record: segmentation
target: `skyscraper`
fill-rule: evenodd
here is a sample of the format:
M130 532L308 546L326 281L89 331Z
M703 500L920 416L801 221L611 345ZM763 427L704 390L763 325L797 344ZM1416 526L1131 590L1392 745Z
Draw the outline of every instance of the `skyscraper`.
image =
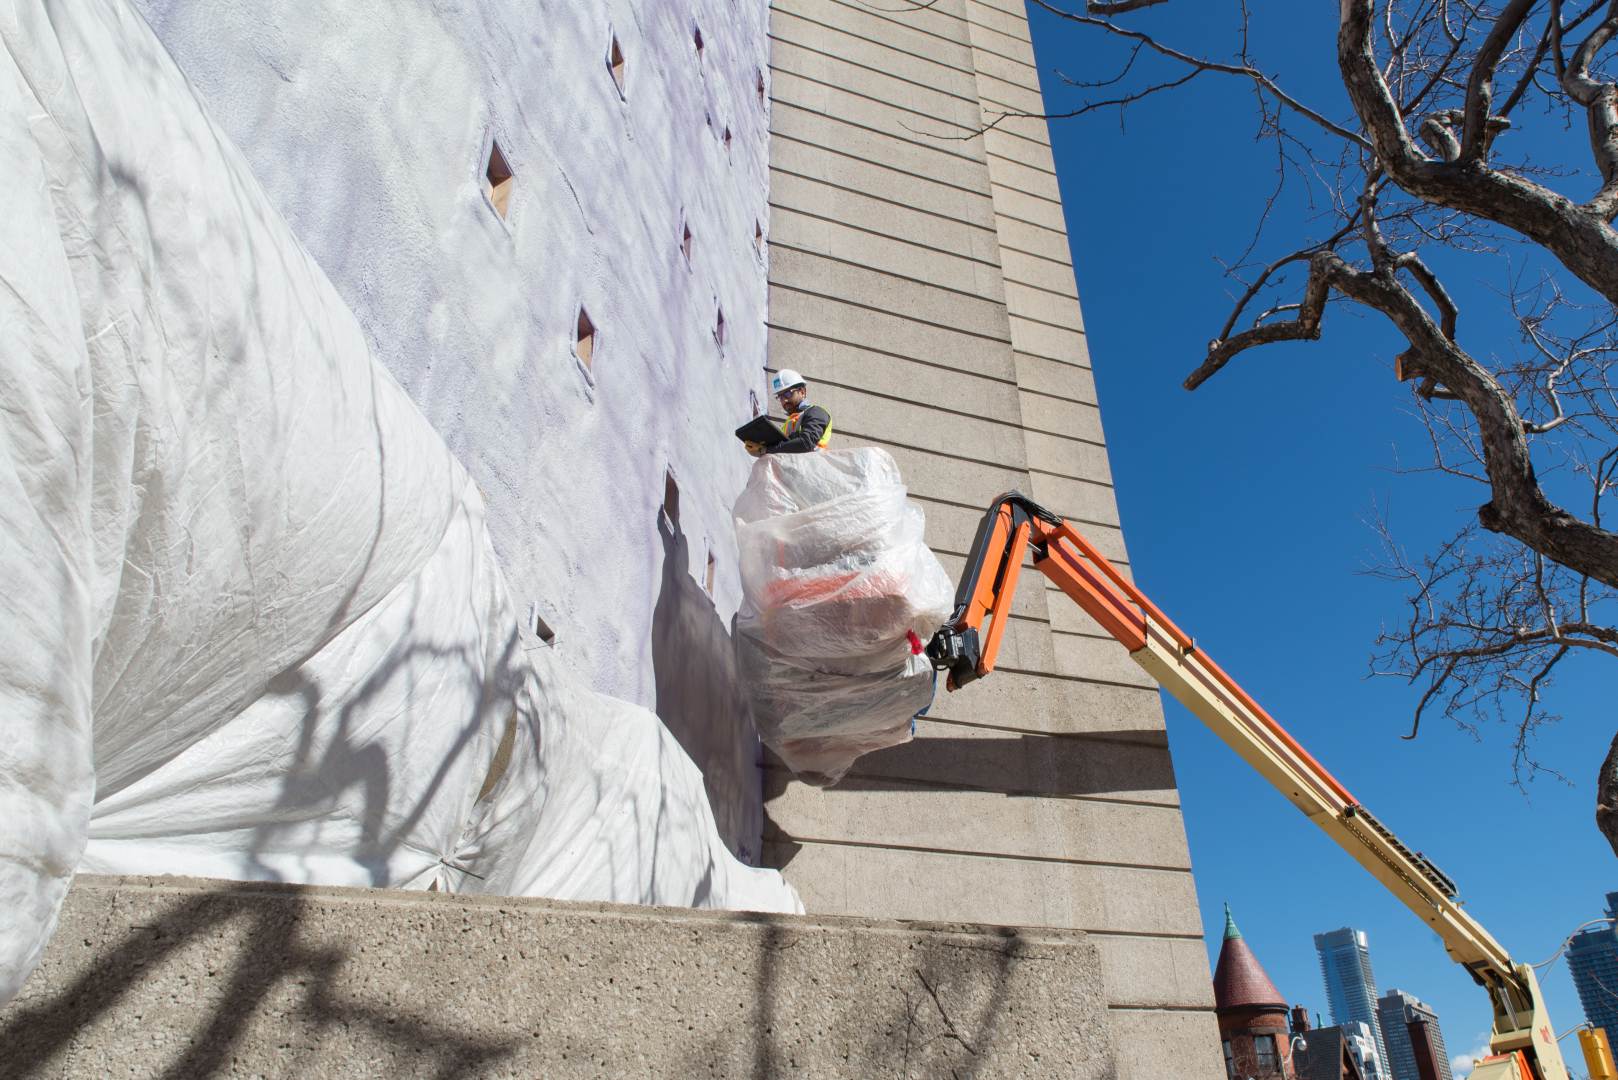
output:
M1402 990L1391 989L1377 1000L1377 1009L1384 1045L1387 1052L1386 1063L1393 1080L1418 1080L1416 1049L1409 1028L1410 1023L1421 1024L1440 1080L1453 1080L1447 1052L1435 1012L1423 1002Z
M1586 1018L1592 1025L1604 1028L1610 1040L1618 1034L1618 925L1610 923L1575 934L1567 948L1567 962L1583 1006ZM1607 892L1606 916L1618 919L1618 892Z
M1346 1025L1356 1022L1364 1023L1369 1029L1376 1051L1375 1075L1368 1075L1366 1080L1389 1080L1386 1071L1387 1052L1376 1008L1377 990L1369 956L1367 935L1362 931L1347 927L1314 936L1332 1017L1335 1024Z

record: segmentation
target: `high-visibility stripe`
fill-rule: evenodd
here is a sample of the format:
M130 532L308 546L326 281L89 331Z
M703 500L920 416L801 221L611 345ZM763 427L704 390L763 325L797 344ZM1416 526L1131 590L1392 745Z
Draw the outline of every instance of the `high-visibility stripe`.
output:
M788 415L784 428L785 434L789 437L795 434L800 426L804 410ZM826 449L829 445L832 432L832 421L828 411L827 416L827 423L821 438L817 444L817 449Z

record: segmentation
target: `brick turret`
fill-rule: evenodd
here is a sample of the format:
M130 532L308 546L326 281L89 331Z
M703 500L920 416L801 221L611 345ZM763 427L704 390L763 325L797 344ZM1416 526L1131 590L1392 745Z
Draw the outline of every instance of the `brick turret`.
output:
M1227 903L1224 938L1213 981L1217 1016L1224 1050L1227 1075L1235 1080L1293 1080L1288 1021L1288 1006L1241 935Z

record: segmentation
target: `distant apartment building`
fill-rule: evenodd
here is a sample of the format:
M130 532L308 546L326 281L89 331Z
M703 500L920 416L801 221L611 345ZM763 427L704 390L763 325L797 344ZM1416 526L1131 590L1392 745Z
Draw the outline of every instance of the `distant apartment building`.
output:
M1610 923L1582 931L1572 938L1567 950L1567 962L1587 1019L1593 1026L1605 1028L1610 1040L1618 1033L1618 923ZM1607 892L1606 914L1609 919L1618 919L1618 892Z
M1375 1053L1366 1064L1375 1068L1366 1071L1366 1080L1391 1080L1386 1070L1387 1053L1377 1011L1377 991L1365 932L1346 927L1314 936L1314 940L1321 966L1330 1011L1335 1024L1347 1028L1356 1023L1365 1024Z
M1378 1032L1362 1021L1351 1021L1340 1024L1344 1040L1352 1056L1357 1063L1365 1080L1387 1080L1389 1073L1386 1056L1380 1045Z
M1418 1052L1429 1056L1439 1080L1454 1080L1448 1055L1434 1009L1415 997L1399 989L1391 989L1377 1000L1377 1010L1386 1054L1386 1063L1393 1080L1420 1080L1421 1074L1418 1068Z

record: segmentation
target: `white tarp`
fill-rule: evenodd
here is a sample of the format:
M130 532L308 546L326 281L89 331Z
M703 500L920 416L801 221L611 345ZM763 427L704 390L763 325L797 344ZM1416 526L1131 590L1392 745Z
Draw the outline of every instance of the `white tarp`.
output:
M549 651L526 652L484 527L478 491L404 393L373 360L357 322L269 205L237 152L208 120L160 44L122 0L0 0L0 193L0 635L0 1001L12 996L38 959L73 870L194 874L786 910L801 908L779 875L738 864L719 842L696 769L651 713L583 690Z
M920 646L948 616L954 593L947 574L924 541L924 511L908 497L893 456L877 447L798 454L772 454L758 460L735 509L744 603L736 621L742 666L761 737L801 778L823 784L837 781L860 755L909 740L913 716L932 701L932 672Z

